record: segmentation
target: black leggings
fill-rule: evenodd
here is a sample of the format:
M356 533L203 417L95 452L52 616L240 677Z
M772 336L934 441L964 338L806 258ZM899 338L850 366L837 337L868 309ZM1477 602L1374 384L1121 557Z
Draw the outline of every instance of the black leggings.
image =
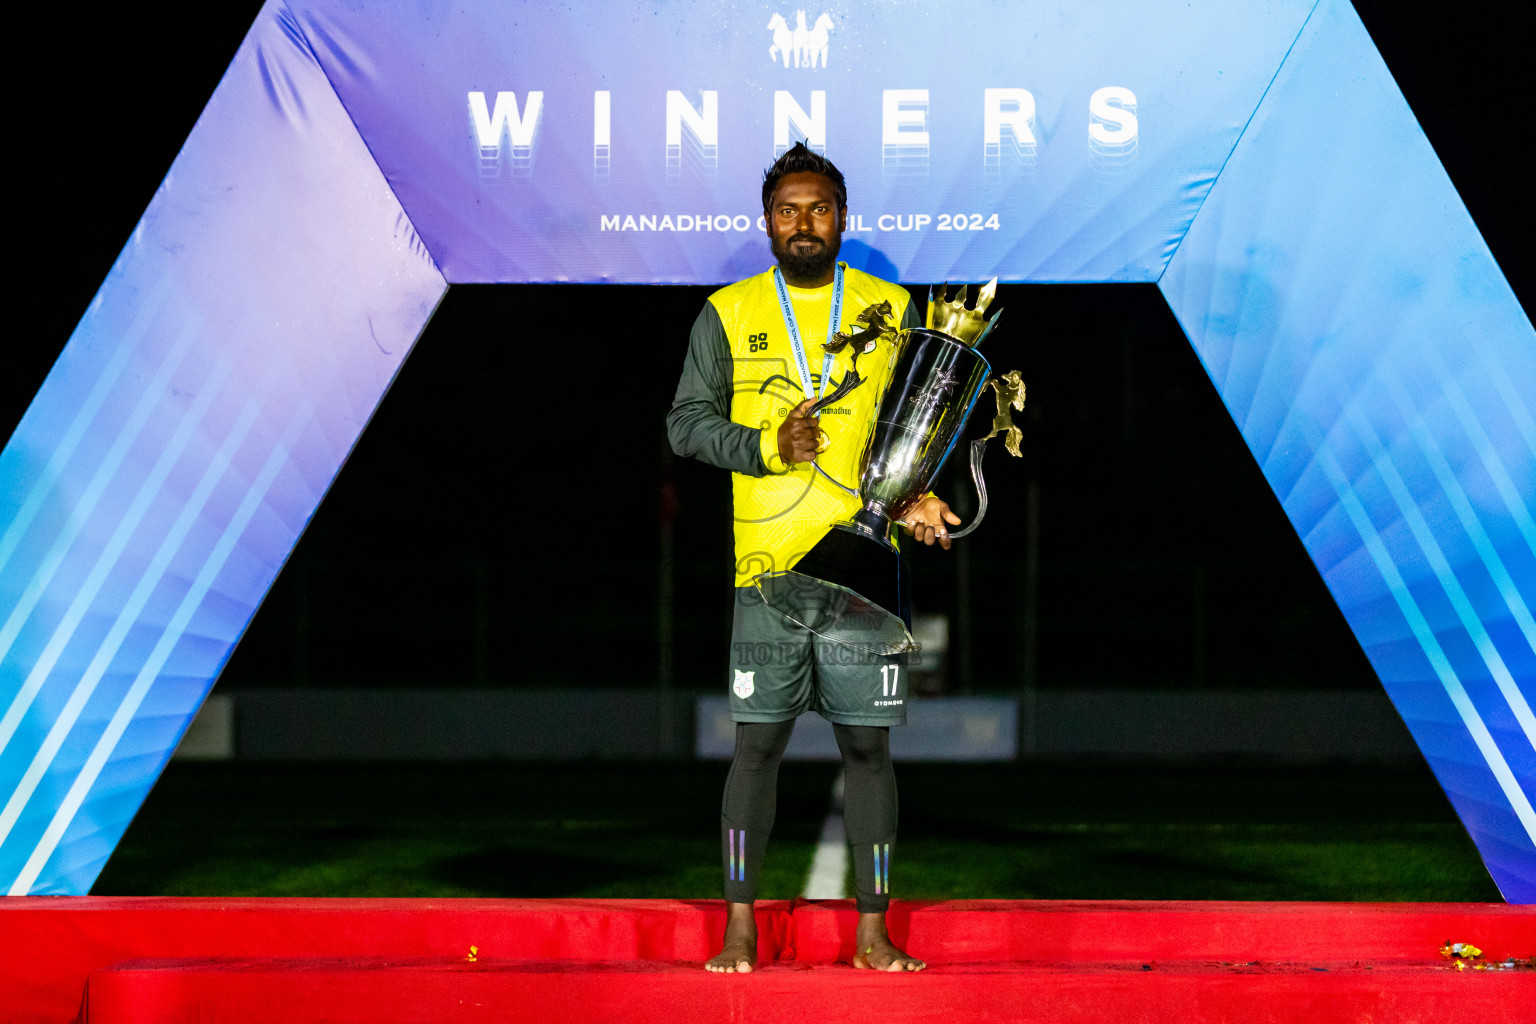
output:
M844 820L854 865L856 900L859 912L885 912L889 901L889 859L897 824L897 790L889 753L889 730L885 727L834 725L834 733L843 759L844 779ZM726 900L748 904L754 900L764 852L775 819L778 768L795 722L736 724L736 746L722 801L721 831Z

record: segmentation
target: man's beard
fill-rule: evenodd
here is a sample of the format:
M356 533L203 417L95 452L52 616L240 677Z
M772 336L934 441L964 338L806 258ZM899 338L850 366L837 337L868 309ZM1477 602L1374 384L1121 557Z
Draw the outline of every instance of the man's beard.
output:
M831 271L836 262L840 247L840 235L834 237L830 244L814 235L798 234L789 238L782 245L777 237L771 239L771 250L789 284L800 286L812 286L820 283ZM797 253L793 248L793 242L803 239L811 239L823 244L803 254Z

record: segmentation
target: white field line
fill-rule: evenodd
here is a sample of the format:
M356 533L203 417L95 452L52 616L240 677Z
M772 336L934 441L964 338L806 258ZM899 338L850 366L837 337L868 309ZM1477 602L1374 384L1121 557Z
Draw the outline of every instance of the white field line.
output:
M844 776L840 769L834 783L831 804L804 888L804 897L808 899L846 899L845 881L848 867L848 849L842 812L843 808Z

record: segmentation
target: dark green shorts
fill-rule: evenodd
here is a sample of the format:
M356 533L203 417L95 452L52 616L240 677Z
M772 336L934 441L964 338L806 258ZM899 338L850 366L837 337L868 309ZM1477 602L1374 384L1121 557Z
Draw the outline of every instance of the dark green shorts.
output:
M765 604L755 586L735 588L729 681L731 717L736 722L778 722L791 720L811 709L835 724L888 726L905 724L908 685L905 655L881 656L823 639Z

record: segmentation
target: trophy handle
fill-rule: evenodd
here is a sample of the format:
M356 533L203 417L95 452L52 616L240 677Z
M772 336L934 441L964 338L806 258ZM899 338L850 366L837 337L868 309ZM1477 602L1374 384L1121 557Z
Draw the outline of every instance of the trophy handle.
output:
M949 534L951 540L962 538L976 529L982 521L988 509L988 497L982 469L982 461L989 436L971 442L970 451L970 463L972 476L976 486L979 501L977 511L971 522L961 529Z
M808 418L818 416L822 410L834 404L866 381L855 370L851 368L836 388L822 397L809 408L805 414Z

